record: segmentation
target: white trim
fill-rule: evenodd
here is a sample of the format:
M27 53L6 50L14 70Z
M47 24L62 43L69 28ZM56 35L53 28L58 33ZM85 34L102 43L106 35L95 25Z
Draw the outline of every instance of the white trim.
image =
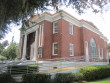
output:
M68 54L70 55L68 56L74 56L74 44L70 44L69 47L69 52L70 54L71 48L72 45L72 55Z
M71 23L69 23L69 34L72 35L74 34L74 25ZM71 27L70 28L70 26L71 26Z
M25 33L27 34L31 33L35 31L39 28L39 25L35 25L35 26L26 30Z
M38 42L37 39L38 41L38 28L36 31L35 39L35 43L34 50L35 48L34 52L34 56L33 60L37 60L36 59L38 55L38 49L37 51L38 44L37 46Z
M58 44L58 42L54 42L52 45L52 55L55 56L53 55L57 55L59 54L54 54L54 44Z
M86 62L89 62L89 50L88 45L89 47L88 42L89 41L85 41L85 50L86 58Z
M26 53L27 41L27 34L25 32L24 42L23 47L22 60L26 60Z
M58 21L54 21L56 22L53 22L53 34L58 33ZM55 32L55 28L57 28L57 32ZM55 25L57 22L57 27L55 27Z

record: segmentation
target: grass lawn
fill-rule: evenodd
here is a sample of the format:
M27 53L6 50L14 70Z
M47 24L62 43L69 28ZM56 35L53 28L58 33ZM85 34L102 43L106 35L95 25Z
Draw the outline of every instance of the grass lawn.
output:
M91 83L110 83L110 78L106 78L107 79L97 80L99 81L88 82Z

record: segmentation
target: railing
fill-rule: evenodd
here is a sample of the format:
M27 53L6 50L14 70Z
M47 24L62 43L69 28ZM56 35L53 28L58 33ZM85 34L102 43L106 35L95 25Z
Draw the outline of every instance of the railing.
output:
M19 70L18 72L17 68L11 68L8 70L7 70L7 66L18 65L24 65L33 64L38 65L39 69L40 74L41 73L43 72L43 73L53 70L59 70L57 69L63 70L63 68L77 67L81 67L86 66L94 63L90 63L88 62L87 64L86 59L86 57L84 56L74 56L72 57L58 58L52 59L48 59L41 61L27 61L29 60L25 61L7 61L3 62L6 64L2 67L0 65L0 72L3 72L8 71L8 72L12 74L12 71L16 71L14 73L18 74L25 73L38 72L37 70L36 72L36 68L33 68L29 69L28 67L24 69L24 68L19 69ZM100 62L101 61L98 57L94 58L95 57L88 57L90 58L89 61L92 62ZM104 59L103 60L104 62ZM25 69L25 72L24 71Z
M33 67L27 67L29 66L21 67L20 69L16 68L18 67L12 68L12 66L21 65L25 65L34 64L38 65L36 63L36 61L30 61L32 62L28 61L18 61L12 60L14 61L10 61L6 60L8 61L4 61L0 63L0 73L9 72L7 73L14 74L22 74L27 73L38 72L38 69L37 69ZM29 62L30 62L31 63L29 63ZM28 64L27 64L27 63L28 63Z
M22 66L21 67L17 66L19 67L15 66L17 67L10 67L12 66L9 67L7 72L11 74L11 75L15 75L20 74L18 75L22 74L33 73L37 73L38 71L38 67L37 66L35 67Z

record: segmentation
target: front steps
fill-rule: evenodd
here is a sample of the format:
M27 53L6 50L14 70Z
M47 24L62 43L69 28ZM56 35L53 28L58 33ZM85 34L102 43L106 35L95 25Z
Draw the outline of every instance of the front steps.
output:
M22 75L11 75L13 79L17 82L22 82Z

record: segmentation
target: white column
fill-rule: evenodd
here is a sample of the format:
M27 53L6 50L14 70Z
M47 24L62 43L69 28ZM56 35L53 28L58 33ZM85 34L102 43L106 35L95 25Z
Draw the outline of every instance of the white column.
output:
M107 62L109 62L109 53L107 49L107 55L106 53L107 57L106 55Z
M25 33L24 43L23 48L22 60L26 60L26 53L27 41L27 34Z
M38 46L37 45L38 41L37 43L38 37L38 29L36 30L35 41L35 45L34 50L35 48L34 53L34 58L31 60L35 60L35 62L38 54L38 48L37 50Z
M19 48L19 56L17 57L21 58L22 56L21 50L22 48L22 39L24 39L20 36Z
M86 56L86 62L89 62L89 55L88 52L89 54L88 50L89 52L88 47L88 43L89 42L85 41L85 48L86 54L85 52Z

